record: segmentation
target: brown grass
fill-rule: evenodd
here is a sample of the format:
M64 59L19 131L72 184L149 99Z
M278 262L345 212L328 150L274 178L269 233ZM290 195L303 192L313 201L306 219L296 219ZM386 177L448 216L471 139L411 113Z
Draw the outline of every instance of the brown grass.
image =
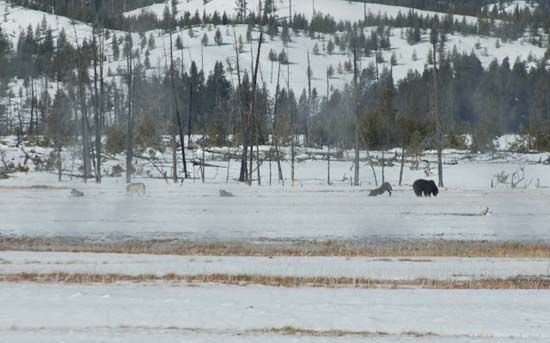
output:
M402 337L439 337L440 335L432 332L406 331L397 333L393 333L382 331L358 330L338 329L311 329L292 326L262 328L238 330L224 329L201 328L197 327L173 326L130 325L108 326L102 326L86 327L82 329L87 331L98 330L107 330L112 331L116 330L133 331L160 331L191 332L201 334L219 335L228 336L240 336L244 337L248 336L269 335L292 336L336 337L344 337L348 336L369 337L385 336ZM67 331L72 329L69 327L32 327L32 328L13 325L7 329L10 331L37 331L48 330ZM463 337L476 337L474 336L462 336Z
M21 190L25 189L42 190L62 190L71 189L68 187L61 186L41 185L31 185L27 186L21 185L0 185L0 189L11 190Z
M329 337L357 336L361 337L384 336L396 336L386 332L383 331L351 330L331 329L327 330L298 328L293 326L283 326L285 327L253 330L249 331L251 333L272 334L294 336L306 336ZM436 337L440 335L430 332L407 331L399 334L397 336L422 337Z
M81 284L94 283L109 284L119 282L132 282L136 283L165 281L170 282L183 282L192 284L201 283L214 283L239 286L258 285L289 288L298 287L318 287L339 288L343 287L360 288L383 288L390 289L411 288L434 289L550 289L550 277L520 277L485 279L459 280L450 279L446 280L425 279L403 280L392 280L340 277L309 277L277 276L253 274L232 275L228 274L214 274L180 275L172 273L163 275L145 274L136 275L118 274L105 274L71 273L57 272L59 273L17 273L0 275L0 282L25 282Z
M244 256L337 256L352 257L356 256L375 257L397 257L407 258L417 262L423 262L417 257L499 257L522 258L550 258L550 242L506 242L434 240L428 241L388 241L366 242L342 241L295 241L255 243L251 242L227 242L205 243L180 240L134 240L111 242L102 242L81 238L53 238L41 237L37 238L4 236L0 235L0 251L45 251L68 252L121 253L185 255Z

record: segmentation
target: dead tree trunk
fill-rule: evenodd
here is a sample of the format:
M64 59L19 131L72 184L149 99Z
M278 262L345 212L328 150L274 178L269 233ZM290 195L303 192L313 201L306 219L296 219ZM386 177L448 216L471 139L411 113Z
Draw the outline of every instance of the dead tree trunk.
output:
M239 181L242 182L248 182L247 159L248 144L247 133L247 125L246 123L247 119L243 110L242 105L242 88L240 68L239 51L236 34L234 30L234 37L236 58L236 62L238 85L238 89L237 93L238 101L238 106L240 114L241 120L242 142L242 148L241 163Z
M331 152L330 141L328 144L327 165L327 184L330 185L331 185L330 170L331 156Z
M438 165L438 187L444 187L443 178L442 147L443 142L443 138L441 120L441 115L439 107L439 97L438 80L437 57L437 52L436 45L437 39L434 40L433 49L434 75L433 79L434 87L434 114L436 125L436 133Z
M360 156L359 152L360 126L358 103L358 81L357 58L357 48L355 43L353 49L353 64L354 68L353 85L353 109L355 116L355 145L354 178L354 185L359 187L359 170Z
M252 129L252 134L257 144L257 131L254 126L255 120L256 91L258 70L259 66L261 51L261 47L263 39L263 31L261 31L259 39L257 52L255 66L253 75L252 90L252 94L250 106L250 112L249 117ZM250 157L249 172L249 185L253 184L252 183L253 159L252 149L251 151ZM251 142L251 148L253 145L254 141ZM259 156L256 157L259 158Z
M308 123L309 117L311 113L312 101L312 92L311 85L312 71L310 61L310 55L308 50L307 55L307 61L308 65L307 69L308 87L308 107L305 115L304 122L304 147L307 146L308 142Z
M126 149L126 182L131 183L132 172L133 168L132 164L133 152L133 111L132 107L133 103L133 63L131 53L127 57L127 69L128 77L127 81L128 85L128 111L127 126Z
M79 95L81 107L82 123L83 158L84 169L83 174L85 183L89 177L90 173L90 149L89 132L88 130L89 128L87 111L86 98L83 79L83 75L84 71L81 61L81 54L76 28L73 21L73 28L75 32L77 61L77 71L79 87Z
M93 82L94 96L94 116L95 138L95 156L96 170L95 177L96 183L101 183L101 144L100 103L98 85L98 53L97 38L96 36L99 29L99 23L96 15L96 24L93 29L93 66L94 78Z
M34 124L35 98L34 83L34 79L31 75L30 88L31 86L30 106L31 106L30 113L29 134L30 135L34 134L33 133Z
M183 169L184 173L184 178L187 178L187 171L185 151L184 136L183 126L181 116L179 111L179 107L175 87L175 69L173 57L172 32L170 30L170 55L171 81L171 85L174 101L176 118L176 122L178 129L181 149ZM176 181L177 183L177 176Z
M403 174L404 170L405 158L405 148L402 148L401 159L400 169L399 180L399 186L403 185L402 184Z
M381 183L383 184L385 181L385 154L383 150L382 149L381 156Z
M272 133L272 142L274 145L276 156L279 182L283 182L282 183L284 187L284 181L281 164L280 152L278 144L279 142L279 138L276 134L274 129ZM276 129L278 121L277 119L278 117L277 113L278 107L278 99L280 88L280 73L281 65L279 62L278 68L277 81L275 97L274 103L273 120L274 120L273 124L273 128Z

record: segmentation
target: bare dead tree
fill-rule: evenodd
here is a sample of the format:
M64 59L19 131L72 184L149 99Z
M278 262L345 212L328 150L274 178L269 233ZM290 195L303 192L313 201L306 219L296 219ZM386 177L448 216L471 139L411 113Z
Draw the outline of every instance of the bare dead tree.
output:
M443 141L443 137L441 121L441 115L439 105L438 73L437 60L437 55L438 33L435 28L432 28L430 39L432 45L434 70L433 71L433 97L434 101L433 106L433 112L436 128L436 142L437 146L438 168L438 187L444 187L443 178L443 164L442 159Z
M279 143L279 139L278 135L275 135L275 132L272 132L272 142L274 145L276 155L278 172L279 183L280 181L284 187L284 181L281 164L280 151L278 144ZM278 104L278 98L280 90L280 79L281 63L279 63L278 68L276 89L274 103L274 107L273 128L277 128L277 122L278 114L277 116Z
M84 69L81 60L81 52L74 20L72 23L75 35L76 46L77 68L77 74L79 87L78 88L79 96L80 100L82 120L81 121L82 134L83 148L83 158L84 170L83 174L84 182L86 182L89 177L90 173L90 150L89 131L89 127L87 109L85 92L83 78Z
M234 45L236 57L236 63L238 86L237 94L238 100L238 107L241 119L242 143L242 147L241 164L239 180L241 182L248 182L247 160L248 144L248 140L247 119L242 107L242 86L240 68L239 50L235 30L234 33Z
M404 145L401 150L401 155L400 169L399 178L399 186L403 185L402 184L403 176L405 161L405 155L406 151Z
M257 78L260 59L262 42L263 42L263 31L260 31L260 35L259 39L255 65L254 69L252 87L252 95L250 103L249 114L249 123L251 123L252 130L252 134L257 142L257 131L254 124L256 119L255 118L255 113L257 82ZM252 183L253 161L253 155L251 152L250 156L249 171L249 179L248 181L250 186ZM251 142L251 148L253 143ZM256 157L259 158L259 156ZM260 180L257 181L260 182Z
M184 174L184 178L188 177L187 171L185 151L184 134L182 121L179 109L179 106L175 86L175 69L173 57L172 30L170 32L170 62L171 86L174 100L175 110L176 122L178 129L181 149L183 168Z
M131 184L131 179L133 167L132 168L133 148L133 130L134 132L133 123L133 68L132 53L130 52L127 57L127 76L128 98L128 111L127 126L126 149L126 182Z
M308 122L312 106L312 92L311 85L312 71L310 61L310 54L308 49L307 54L307 61L308 65L307 67L308 89L308 107L305 115L304 122L304 146L307 146L308 142Z
M101 183L101 147L102 149L101 140L101 123L100 116L101 118L100 107L100 101L98 85L98 81L99 77L98 72L98 53L97 34L100 29L99 18L98 14L96 12L96 17L95 24L93 28L92 36L93 44L93 68L94 78L93 82L94 100L94 115L95 137L95 164L96 166L95 179L97 183Z
M358 81L357 58L357 52L356 41L353 45L353 66L354 70L353 83L353 109L355 116L355 146L354 177L354 185L359 187L359 168L360 158L359 151L360 127L360 122L358 104Z

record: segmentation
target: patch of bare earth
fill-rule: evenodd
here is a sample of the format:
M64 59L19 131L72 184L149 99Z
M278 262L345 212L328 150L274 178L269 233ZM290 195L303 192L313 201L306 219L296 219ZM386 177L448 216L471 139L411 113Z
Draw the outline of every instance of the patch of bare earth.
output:
M71 273L57 272L55 273L16 273L0 275L0 282L26 282L82 284L97 283L108 284L122 282L144 283L149 282L179 282L193 285L207 283L213 283L240 286L257 285L276 287L318 287L341 288L347 287L356 288L380 288L391 289L410 288L433 289L550 289L550 278L541 276L521 276L504 278L460 280L454 279L445 280L427 279L423 278L411 280L389 280L364 278L328 277L273 276L269 275L249 274L236 275L230 274L214 274L180 275L172 273L163 275L145 274L137 275L111 274Z
M395 241L365 242L343 241L290 241L258 242L195 242L180 240L124 240L108 242L82 238L46 237L17 237L0 235L0 251L33 251L66 252L120 253L174 255L248 256L313 256L378 257L382 258L399 256L403 258L428 257L498 257L521 258L550 258L550 242L513 242L461 241L435 240L423 241Z

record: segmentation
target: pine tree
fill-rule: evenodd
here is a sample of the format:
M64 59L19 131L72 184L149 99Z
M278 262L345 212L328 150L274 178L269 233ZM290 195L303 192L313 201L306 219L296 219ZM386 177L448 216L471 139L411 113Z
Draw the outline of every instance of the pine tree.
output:
M335 72L333 67L331 64L327 70L327 76L329 79L333 77L334 76L334 72Z
M275 10L274 1L272 0L265 0L264 8L266 15L268 15L272 14Z
M140 45L141 49L144 50L147 45L147 40L145 35L144 34L141 38Z
M150 50L154 50L156 47L155 39L152 33L149 35L148 44L148 49Z
M147 69L151 68L150 57L149 59L150 54L149 50L146 50L145 55L145 57L144 64Z
M215 43L219 46L223 44L223 37L221 32L219 28L218 27L215 33L214 39Z
M202 38L201 40L201 44L204 46L208 46L209 40L209 39L206 33L204 33Z
M287 44L291 41L289 33L289 29L288 24L286 20L284 20L283 23L282 28L281 39L285 47L289 45Z
M116 62L119 58L120 54L120 49L117 36L115 35L117 34L113 34L112 41L112 48L113 58Z
M237 20L242 23L245 19L247 14L247 9L248 5L247 4L247 0L236 0L235 3L235 11L237 14Z
M132 37L130 33L128 33L125 38L125 42L123 50L124 57L128 58L132 54L133 44Z
M316 42L314 46L313 51L314 55L320 55L320 51L318 43Z
M178 12L177 8L178 0L171 0L171 8L172 10L171 14L174 19L176 17Z
M276 52L272 49L270 49L268 56L269 60L273 62L273 61L277 61L278 59Z
M180 35L179 35L176 37L175 46L177 50L182 50L184 48L182 39Z
M392 66L396 66L397 64L397 57L394 51L391 56L390 62Z
M332 55L334 51L335 47L335 45L332 40L332 39L329 38L327 45L327 51L329 55Z
M279 62L282 64L288 64L289 62L288 57L284 49L279 53L278 58Z

